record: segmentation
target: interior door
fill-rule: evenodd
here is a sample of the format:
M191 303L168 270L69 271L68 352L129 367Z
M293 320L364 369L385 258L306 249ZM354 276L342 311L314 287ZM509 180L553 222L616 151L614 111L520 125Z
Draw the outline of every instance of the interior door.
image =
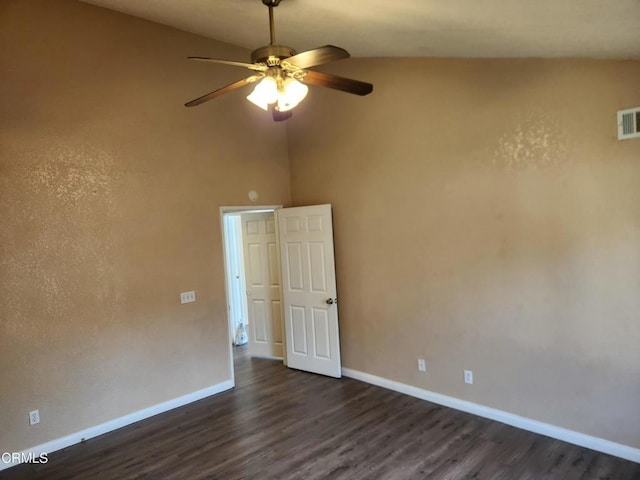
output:
M340 378L341 373L336 284L331 205L312 206L280 209L277 212L280 253L282 264L282 285L285 327L287 365L292 368Z
M283 338L282 311L280 291L280 269L279 254L276 237L276 229L274 212L242 214L244 258L246 285L249 350L252 356L271 358L283 358Z

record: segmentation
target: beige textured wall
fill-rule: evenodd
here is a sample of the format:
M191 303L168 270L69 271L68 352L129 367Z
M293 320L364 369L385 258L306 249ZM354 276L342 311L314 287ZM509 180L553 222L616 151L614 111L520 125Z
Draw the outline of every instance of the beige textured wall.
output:
M333 202L344 366L505 410L640 448L640 295L640 140L616 142L613 114L620 108L640 105L637 86L640 62L492 60L346 60L330 70L376 83L374 95L362 99L314 88L288 126L294 204ZM81 3L56 0L4 0L0 10L0 452L26 448L226 380L229 376L218 205L247 204L246 191L255 187L263 204L289 203L289 184L285 129L233 94L192 110L182 107L183 102L238 78L241 71L185 62L187 54L245 58L248 52ZM196 289L199 302L180 307L178 292ZM39 407L43 422L37 427L27 427L27 411ZM476 384L470 387L462 383L462 369L474 369ZM429 373L416 373L416 357L427 358Z
M294 205L333 203L343 366L640 448L640 140L616 141L616 110L640 105L640 62L552 60L492 60L362 59L335 64L329 71L375 83L374 94L364 98L314 89L291 122L288 131ZM428 373L418 374L415 362L420 355L427 359ZM475 385L463 384L463 369L474 370Z
M18 451L230 379L219 213L218 206L248 204L247 191L256 188L263 204L289 203L289 179L285 126L273 122L238 93L190 110L182 103L241 77L243 70L187 62L188 54L248 59L246 51L82 3L54 0L3 0L0 13L0 451ZM178 294L195 289L197 303L180 307ZM27 411L39 408L43 422L37 427L28 427Z

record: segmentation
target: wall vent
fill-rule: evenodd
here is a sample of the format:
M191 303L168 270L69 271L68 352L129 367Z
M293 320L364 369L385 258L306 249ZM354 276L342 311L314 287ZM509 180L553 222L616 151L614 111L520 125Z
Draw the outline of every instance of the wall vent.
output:
M640 138L640 107L623 110L617 112L618 138L620 140L635 138Z

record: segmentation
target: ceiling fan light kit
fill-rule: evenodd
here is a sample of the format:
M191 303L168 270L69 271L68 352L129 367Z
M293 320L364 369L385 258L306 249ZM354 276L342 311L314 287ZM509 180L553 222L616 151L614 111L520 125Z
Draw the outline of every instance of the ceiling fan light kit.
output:
M190 107L198 105L230 91L258 82L247 98L252 103L264 110L271 110L274 121L286 120L292 116L292 111L308 94L308 84L335 89L362 96L372 92L374 86L368 83L310 70L309 68L349 57L349 53L341 48L329 45L306 51L298 54L290 47L275 44L275 33L273 8L279 5L281 0L261 0L269 9L270 34L271 44L254 50L251 55L251 63L247 63L202 57L187 57L192 60L223 64L248 68L254 73L250 76L190 101L184 105Z
M297 106L306 96L308 92L308 87L294 78L289 78L265 76L258 84L253 91L246 98L254 104L264 110L268 110L270 105L275 105L276 111L285 112L291 110Z

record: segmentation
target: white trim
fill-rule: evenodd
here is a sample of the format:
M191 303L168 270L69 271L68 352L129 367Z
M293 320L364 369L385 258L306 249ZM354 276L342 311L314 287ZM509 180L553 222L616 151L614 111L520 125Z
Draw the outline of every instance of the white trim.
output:
M640 449L563 428L482 405L441 394L348 368L343 368L342 372L344 376L412 396L424 400L510 425L525 430L618 457L640 464Z
M148 418L225 391L234 387L233 380L228 380L212 386L132 413L72 434L48 442L22 451L20 457L23 458L28 458L29 454L37 456L43 453L49 454L56 451L129 425ZM1 471L22 462L15 462L5 463L0 458L0 471Z
M273 211L283 208L282 205L250 205L248 206L220 206L219 209L221 215L234 213L238 214L243 213L257 213Z

